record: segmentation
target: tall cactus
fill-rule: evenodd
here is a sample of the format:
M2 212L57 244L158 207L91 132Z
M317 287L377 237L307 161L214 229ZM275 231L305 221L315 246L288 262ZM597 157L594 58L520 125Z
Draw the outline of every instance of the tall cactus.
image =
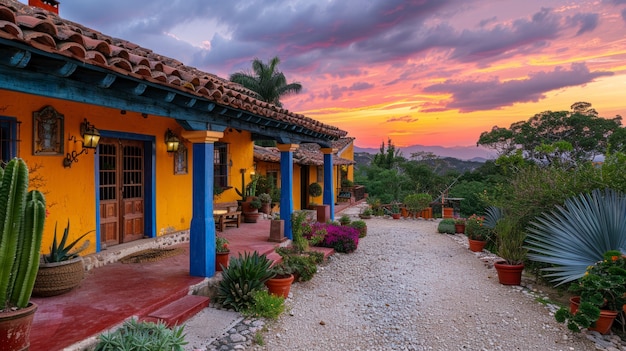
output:
M28 169L25 162L21 159L15 158L9 162L4 171L0 173L0 293L0 311L12 307L22 308L28 305L39 266L39 255L45 217L45 200L43 194L36 190L28 191Z

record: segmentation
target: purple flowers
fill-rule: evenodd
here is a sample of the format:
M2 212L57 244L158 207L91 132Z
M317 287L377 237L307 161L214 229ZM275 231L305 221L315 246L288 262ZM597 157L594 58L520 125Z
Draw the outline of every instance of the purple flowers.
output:
M308 227L303 231L308 239L317 242L316 246L328 247L333 248L336 252L349 253L353 252L357 249L359 238L359 231L355 228L348 226L340 226L333 224L326 224L317 222L310 224L303 224ZM319 239L323 236L322 240Z

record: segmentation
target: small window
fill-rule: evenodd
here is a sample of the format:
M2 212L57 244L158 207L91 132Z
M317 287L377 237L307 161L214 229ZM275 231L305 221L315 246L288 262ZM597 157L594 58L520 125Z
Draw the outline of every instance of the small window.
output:
M324 166L317 166L317 182L319 183L323 183L324 181Z
M224 143L220 143L216 142L214 145L214 185L224 188L229 186L228 185L228 144Z
M17 149L19 130L19 124L15 118L5 117L0 117L0 156L2 159L2 163L6 163L18 155Z

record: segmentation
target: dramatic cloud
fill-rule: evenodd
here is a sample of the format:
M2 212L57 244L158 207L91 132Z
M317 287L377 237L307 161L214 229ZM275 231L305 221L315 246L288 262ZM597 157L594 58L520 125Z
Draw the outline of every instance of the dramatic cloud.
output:
M530 73L527 79L502 82L495 77L485 81L457 81L449 80L443 83L429 86L423 89L427 92L452 94L452 98L445 106L450 109L457 109L461 112L470 112L484 110L497 109L517 103L530 102L536 102L544 98L546 92L567 87L580 85L588 83L599 77L612 75L612 72L590 72L584 63L572 64L569 70L557 66L552 72L544 72Z
M602 114L605 108L613 114L624 114L622 98L611 98L621 90L614 88L624 81L624 30L626 26L626 0L523 0L346 0L336 1L285 0L277 1L255 0L220 1L193 0L105 1L63 0L60 5L60 16L113 37L121 38L204 71L226 78L232 73L249 69L253 58L266 60L277 55L281 60L280 69L290 82L299 81L305 89L299 94L284 98L283 105L290 110L310 116L348 131L361 145L379 142L382 135L394 135L397 144L410 143L410 132L390 129L419 119L419 136L424 142L443 143L441 128L457 135L453 143L474 144L478 134L496 123L487 120L490 110L507 110L490 116L532 115L547 108L564 109L577 100L603 101L604 106L593 105ZM465 113L462 127L457 121L458 110Z
M571 22L575 25L581 26L576 35L580 35L586 32L591 32L597 27L599 19L599 15L594 13L584 14L579 13L575 15L571 18Z

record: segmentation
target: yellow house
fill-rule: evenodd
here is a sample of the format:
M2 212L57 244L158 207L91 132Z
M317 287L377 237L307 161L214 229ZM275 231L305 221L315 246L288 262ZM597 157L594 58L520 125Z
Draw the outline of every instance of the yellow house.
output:
M235 187L242 174L253 172L254 154L252 137L276 141L280 156L281 182L291 188L299 175L291 168L294 151L303 143L315 143L324 154L323 172L333 175L333 143L346 136L347 132L256 99L254 93L236 84L155 53L130 42L113 38L75 23L64 20L54 13L12 0L3 0L0 7L0 154L4 162L14 157L22 157L31 169L31 185L43 191L46 196L48 213L42 249L48 250L56 222L62 231L69 219L73 238L89 230L90 252L98 252L104 248L184 230L190 231L190 274L198 276L214 275L215 228L212 210L214 186ZM287 192L281 195L281 216L286 222L286 234L290 236L290 215L294 208L294 198ZM221 200L228 201L238 199L232 187L222 195Z
M293 159L293 166L294 180L292 189L294 201L294 209L306 209L311 203L321 204L323 200L319 197L311 197L308 191L310 183L318 183L325 191L324 166L324 155L319 145L311 143L300 144L294 152ZM334 176L331 183L333 190L332 205L338 201L337 195L343 180L353 181L353 174L354 156L353 147L354 138L345 137L330 143L333 151L333 172ZM254 146L254 152L256 173L276 180L275 186L281 189L280 178L280 151L274 147ZM335 212L331 210L331 218Z

